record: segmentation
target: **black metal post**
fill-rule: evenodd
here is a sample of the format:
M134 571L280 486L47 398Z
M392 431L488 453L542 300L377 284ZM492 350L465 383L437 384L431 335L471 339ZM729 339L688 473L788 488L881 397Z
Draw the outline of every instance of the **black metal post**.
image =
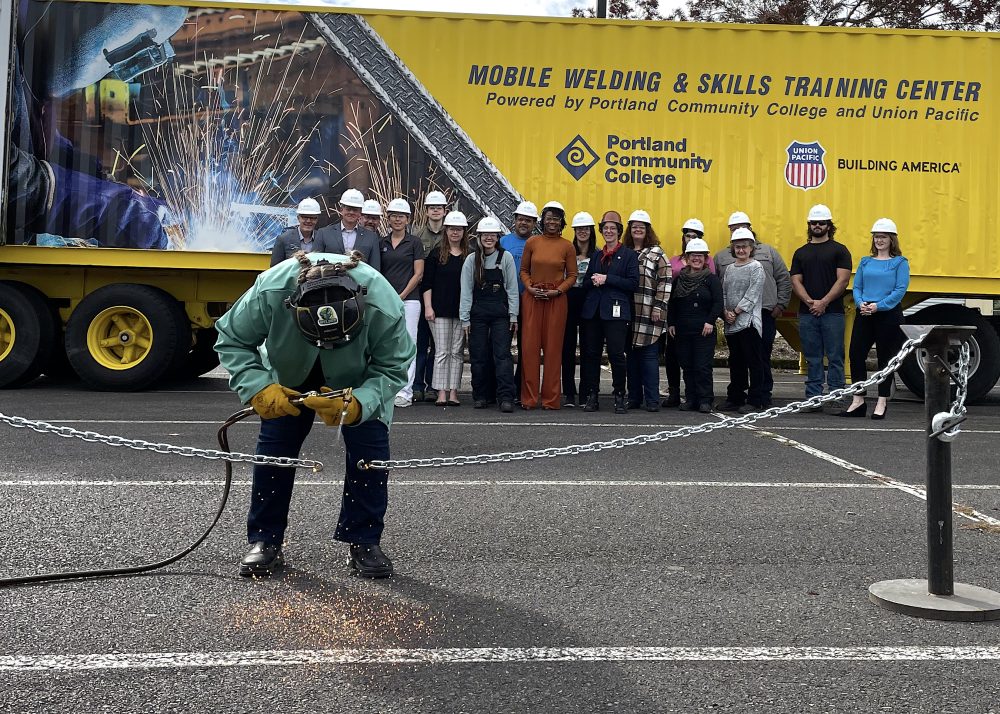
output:
M607 18L607 0L597 0L596 17L601 18Z
M928 590L931 595L950 596L954 594L951 450L951 443L929 436L933 431L932 420L937 413L950 411L950 378L946 366L950 335L943 331L930 333L925 341L927 359L925 366L925 412L927 424L926 469L928 564Z

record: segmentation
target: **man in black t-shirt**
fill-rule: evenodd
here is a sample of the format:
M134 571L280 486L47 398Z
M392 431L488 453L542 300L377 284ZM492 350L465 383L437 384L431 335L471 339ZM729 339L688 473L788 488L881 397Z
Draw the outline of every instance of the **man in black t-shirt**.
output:
M803 353L807 362L806 398L823 394L824 357L827 361L826 382L830 391L845 387L844 362L845 320L843 298L852 270L852 258L847 248L834 240L836 230L830 209L826 205L818 204L810 209L808 216L808 242L794 252L790 271L793 290L800 300L799 317L799 330ZM819 406L808 411L822 411Z

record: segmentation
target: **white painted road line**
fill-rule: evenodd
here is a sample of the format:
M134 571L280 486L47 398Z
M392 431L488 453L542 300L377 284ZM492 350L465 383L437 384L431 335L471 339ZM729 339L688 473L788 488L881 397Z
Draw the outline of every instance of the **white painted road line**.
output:
M272 650L213 652L170 652L0 656L0 672L55 672L101 670L208 668L278 666L385 664L572 663L577 662L771 662L838 661L888 662L907 661L1000 661L1000 647L970 646L889 646L885 647L586 647L381 649Z
M802 443L752 425L740 427L750 431L763 438L771 439L779 443L809 454L829 463L863 476L879 483L884 484L925 501L927 497L925 487L907 484L882 474ZM994 527L1000 527L1000 520L980 512L964 504L953 503L953 510L956 514L973 522Z

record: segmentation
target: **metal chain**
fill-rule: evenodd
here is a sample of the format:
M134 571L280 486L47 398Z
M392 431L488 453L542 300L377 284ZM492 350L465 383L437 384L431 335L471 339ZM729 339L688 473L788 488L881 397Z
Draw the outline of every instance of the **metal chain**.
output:
M64 438L77 438L87 442L102 443L109 446L152 451L158 453L200 458L211 460L221 460L259 465L272 465L292 468L301 467L318 472L322 470L323 463L315 460L268 456L197 448L188 446L184 447L167 444L128 439L120 436L106 435L90 431L81 431L65 426L59 426L0 413L0 421L16 428L27 428L40 433L51 433Z
M959 348L957 375L955 370L950 370L956 383L956 395L949 411L936 413L932 418L931 425L932 435L944 442L953 442L959 435L961 422L965 421L967 410L965 405L968 389L968 376L971 360L971 352L968 342L963 341Z
M923 341L922 337L907 340L897 354L889 360L886 366L865 380L823 395L818 395L798 402L736 417L726 417L721 420L643 435L586 444L532 450L463 456L361 462L357 465L363 469L398 469L435 468L509 462L596 452L611 449L619 449L711 432L716 430L751 425L758 421L818 407L851 395L863 393L870 386L877 384L890 377L902 363Z

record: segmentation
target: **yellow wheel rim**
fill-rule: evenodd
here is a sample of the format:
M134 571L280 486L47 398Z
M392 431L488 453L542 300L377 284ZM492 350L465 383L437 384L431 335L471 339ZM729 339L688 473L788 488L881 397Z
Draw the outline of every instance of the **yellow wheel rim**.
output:
M13 320L10 318L9 314L0 308L0 361L3 361L9 355L13 348L16 335L16 331Z
M90 355L98 364L108 369L121 371L133 368L143 361L152 349L153 341L153 331L149 322L143 314L134 308L126 306L114 306L101 311L91 322L87 332L87 344Z

